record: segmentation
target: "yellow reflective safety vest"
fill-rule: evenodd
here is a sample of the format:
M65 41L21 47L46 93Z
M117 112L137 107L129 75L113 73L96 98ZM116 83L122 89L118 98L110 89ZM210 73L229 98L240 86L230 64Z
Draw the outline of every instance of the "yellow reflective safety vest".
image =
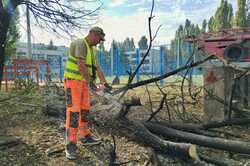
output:
M72 56L69 50L69 52L67 61L65 65L64 78L67 79L84 80L84 76L81 75L80 72L78 64L78 60L79 62L80 58L76 57L73 55ZM93 81L96 79L96 48L92 47L92 50L89 45L85 39L83 39L83 43L85 46L87 51L86 52L85 64L87 68L88 72L88 73Z

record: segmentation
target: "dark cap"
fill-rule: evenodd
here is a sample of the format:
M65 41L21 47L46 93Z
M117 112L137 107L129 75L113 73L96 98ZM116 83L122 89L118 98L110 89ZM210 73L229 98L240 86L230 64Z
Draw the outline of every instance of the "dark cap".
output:
M104 36L105 38L105 34L102 28L95 26L97 27L92 27L89 32L93 32L98 34L99 35L100 35L102 41L106 41L105 40Z

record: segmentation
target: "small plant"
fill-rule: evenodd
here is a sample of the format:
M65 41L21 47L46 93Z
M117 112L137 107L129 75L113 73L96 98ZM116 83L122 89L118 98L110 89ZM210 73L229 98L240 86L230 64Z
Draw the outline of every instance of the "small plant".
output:
M34 90L38 88L38 84L33 81L33 79L17 79L16 81L15 79L14 86L14 90L16 91L20 91L20 90L25 92L29 92L28 93L33 91Z

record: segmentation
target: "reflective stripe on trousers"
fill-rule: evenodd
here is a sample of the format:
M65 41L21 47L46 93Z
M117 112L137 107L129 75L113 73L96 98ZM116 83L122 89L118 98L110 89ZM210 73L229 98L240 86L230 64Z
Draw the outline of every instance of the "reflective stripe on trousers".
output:
M66 115L66 144L70 142L77 143L77 134L79 129L80 131L80 137L83 137L91 133L88 127L88 122L86 117L90 109L90 96L88 86L86 82L87 81L73 80L69 80L65 79L64 86L66 94L66 102L67 106Z

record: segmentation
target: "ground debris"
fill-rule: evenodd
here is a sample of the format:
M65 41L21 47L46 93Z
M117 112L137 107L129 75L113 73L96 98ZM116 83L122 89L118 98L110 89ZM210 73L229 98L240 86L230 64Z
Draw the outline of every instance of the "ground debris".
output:
M10 136L0 136L0 149L3 150L1 149L6 149L17 145L21 143L22 142L18 139Z
M51 147L46 150L45 152L47 156L51 156L57 154L58 153L62 153L64 151L65 147L62 145L58 145Z

